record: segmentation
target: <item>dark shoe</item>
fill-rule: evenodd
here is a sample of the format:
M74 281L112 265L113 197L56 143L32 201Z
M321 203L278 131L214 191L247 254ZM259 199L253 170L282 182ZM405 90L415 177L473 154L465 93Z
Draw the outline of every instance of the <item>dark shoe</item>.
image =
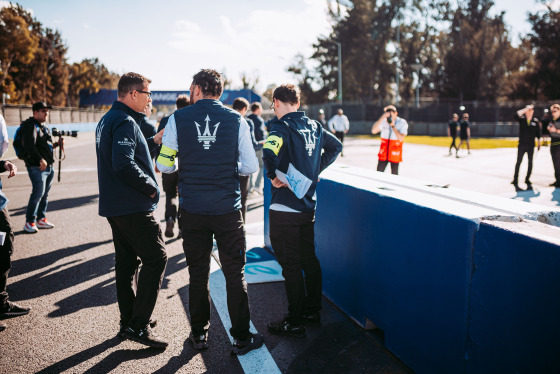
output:
M274 334L295 337L302 338L306 338L305 326L301 325L296 326L291 324L285 319L280 322L272 322L268 323L268 331Z
M136 329L129 326L123 333L123 335L125 338L153 348L165 349L168 345L168 343L160 339L154 334L149 326L142 329Z
M192 330L189 336L189 340L193 346L194 349L199 351L206 350L209 348L207 338L207 333L205 334L194 336L192 332Z
M527 190L531 190L533 189L532 187L532 183L530 181L526 181L527 189Z
M175 223L171 217L169 217L166 221L166 225L165 236L168 237L173 237L174 235L173 229L174 227L174 223Z
M6 305L3 309L0 310L0 318L6 318L20 316L28 314L30 312L31 308L27 307L23 307L15 303L8 301Z
M552 183L548 186L555 187L560 187L560 182L555 182L553 183Z
M0 332L5 330L7 327L8 326L4 323L0 322Z
M247 340L241 340L234 338L232 348L232 354L239 355L243 355L251 351L262 347L264 343L264 339L262 335L258 334L251 334Z
M126 329L128 326L128 322L126 323L122 321L120 323L120 328L118 333L117 336L124 339L125 338L124 333ZM148 324L148 325L152 328L156 327L157 323L157 320L150 320Z
M304 322L306 325L317 326L321 326L321 320L320 313L315 313L313 314L304 314L303 317Z

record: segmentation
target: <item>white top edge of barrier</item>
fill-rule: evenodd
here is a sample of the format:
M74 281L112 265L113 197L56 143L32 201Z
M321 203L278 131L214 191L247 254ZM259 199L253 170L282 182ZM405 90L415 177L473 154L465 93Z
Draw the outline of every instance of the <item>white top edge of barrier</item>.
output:
M419 180L383 173L361 168L339 165L333 165L321 174L321 178L328 179L346 184L353 187L373 192L377 194L397 198L418 205L441 211L446 213L479 222L483 220L495 220L519 222L523 219L534 220L560 227L560 208L545 206L451 187L446 188ZM320 204L320 195L318 203Z

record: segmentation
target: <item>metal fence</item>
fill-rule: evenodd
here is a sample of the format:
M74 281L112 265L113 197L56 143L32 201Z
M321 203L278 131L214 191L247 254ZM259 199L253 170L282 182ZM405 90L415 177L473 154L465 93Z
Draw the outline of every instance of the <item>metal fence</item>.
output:
M83 108L52 108L49 112L49 116L47 122L49 124L82 123L87 123L98 122L106 112L106 110ZM17 126L25 120L33 115L32 107L27 105L3 105L1 112L5 119L8 126Z

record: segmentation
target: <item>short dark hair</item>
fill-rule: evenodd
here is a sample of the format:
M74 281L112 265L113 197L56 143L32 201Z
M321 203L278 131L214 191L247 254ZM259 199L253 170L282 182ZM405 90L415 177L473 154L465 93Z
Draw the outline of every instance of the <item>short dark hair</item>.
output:
M203 96L220 97L223 91L223 79L221 74L214 70L210 69L203 69L193 76L193 86L198 86L201 88Z
M249 104L248 100L242 97L237 97L233 102L232 107L233 109L239 111L248 108L250 104Z
M262 109L262 106L260 102L255 102L251 104L251 111L253 112L259 109Z
M299 87L292 84L285 84L280 86L275 89L273 95L273 99L277 99L284 103L288 103L293 105L297 104L300 100L300 92Z
M144 87L144 83L150 84L151 80L145 77L140 74L132 72L130 72L121 76L121 77L118 83L118 97L123 97L132 91L137 90L142 90Z
M182 94L183 95L179 95L176 100L176 105L177 109L180 109L186 107L190 105L190 100L188 95Z

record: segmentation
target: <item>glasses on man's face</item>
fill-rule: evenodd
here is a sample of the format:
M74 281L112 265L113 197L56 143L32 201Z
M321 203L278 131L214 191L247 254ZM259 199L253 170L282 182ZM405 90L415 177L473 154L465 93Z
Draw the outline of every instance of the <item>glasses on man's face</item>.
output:
M384 112L388 113L392 113L395 112L391 109L389 109Z
M142 93L147 94L148 98L151 98L151 94L153 94L151 92L139 90L134 90L140 93ZM133 91L129 92L131 93L135 92Z

